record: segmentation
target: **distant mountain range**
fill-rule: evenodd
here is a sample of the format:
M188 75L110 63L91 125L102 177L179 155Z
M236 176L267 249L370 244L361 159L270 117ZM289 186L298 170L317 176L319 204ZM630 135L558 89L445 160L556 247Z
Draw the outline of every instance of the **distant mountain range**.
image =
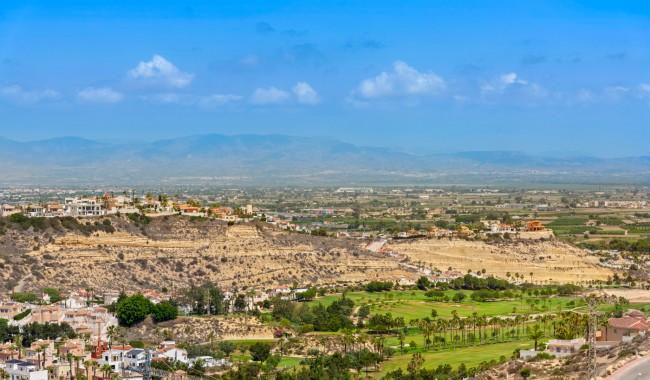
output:
M407 185L486 184L569 184L573 183L616 184L636 184L645 185L650 183L650 156L630 157L610 159L591 157L545 157L510 151L473 151L444 154L415 155L388 148L361 147L330 138L313 138L278 135L231 135L210 134L176 138L144 143L115 144L99 142L76 137L64 137L39 141L21 142L0 138L0 183L13 184L71 185L78 184L130 185L143 184L177 185L194 184L225 185L338 185L403 184Z

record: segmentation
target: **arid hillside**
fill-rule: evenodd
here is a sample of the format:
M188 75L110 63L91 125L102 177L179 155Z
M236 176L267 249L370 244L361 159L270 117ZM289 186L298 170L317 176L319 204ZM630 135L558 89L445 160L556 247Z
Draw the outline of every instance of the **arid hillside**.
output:
M42 229L11 229L4 234L0 248L0 263L4 268L3 277L5 290L14 287L18 290L37 290L47 286L62 288L90 287L110 290L149 288L178 288L208 280L227 286L270 288L275 285L289 285L293 283L331 283L363 280L383 275L402 273L395 261L372 254L360 248L358 242L288 233L265 224L251 224L228 226L222 221L193 219L176 216L151 218L150 222L129 219L124 216L113 216L102 219L81 221L90 224L89 229L60 228L54 220L48 220L49 225ZM109 223L104 220L110 220L110 228L101 228Z
M591 280L605 280L613 274L609 269L597 265L598 259L558 239L538 240L487 242L445 238L437 239L420 240L389 245L390 249L405 255L414 263L421 262L426 269L430 267L445 270L449 267L464 272L471 270L476 271L484 269L489 273L504 279L509 271L512 276L516 273L525 275L524 280L531 281L530 273L533 273L532 282L545 284L550 281L564 283L568 282L585 283Z
M0 286L3 291L36 291L45 287L72 289L83 287L106 290L179 288L209 280L227 287L236 286L240 288L251 286L261 289L269 289L276 285L341 283L369 280L379 277L401 276L411 269L398 265L399 258L367 252L359 241L290 233L263 223L227 226L226 222L175 216L165 216L150 218L130 218L123 215L91 219L47 219L36 225L18 224L6 222L0 235ZM607 269L596 265L597 259L559 240L482 242L457 239L424 239L413 241L392 243L389 248L407 256L412 264L445 270L449 267L462 271L486 269L490 273L506 279L506 272L523 274L528 282L532 271L534 282L586 282L593 279L604 279L613 274Z

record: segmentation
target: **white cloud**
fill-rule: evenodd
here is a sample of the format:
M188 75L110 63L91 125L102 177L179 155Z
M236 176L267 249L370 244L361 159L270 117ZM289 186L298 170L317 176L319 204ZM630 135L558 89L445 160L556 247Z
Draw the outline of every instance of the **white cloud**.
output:
M481 92L485 94L488 93L503 93L509 88L514 86L521 87L529 85L528 81L524 80L519 77L517 73L511 72L502 74L496 79L486 83L483 83L481 87ZM535 84L532 85L539 91L540 87Z
M308 83L304 82L298 82L292 89L292 91L296 97L297 101L302 104L307 104L312 105L316 104L320 102L320 96Z
M251 100L252 104L279 104L287 102L291 96L288 92L272 87L268 88L258 88L254 90Z
M353 92L352 96L369 100L373 99L390 97L413 96L428 96L437 95L444 91L446 86L444 80L432 72L423 73L418 71L404 62L400 61L396 61L393 65L393 71L388 72L384 71L375 77L363 80Z
M29 104L37 103L42 101L55 100L60 98L61 96L58 92L50 89L28 91L24 89L20 86L16 85L11 85L13 86L0 87L0 97L2 97L18 103Z
M502 74L500 77L500 81L503 85L508 86L508 85L517 84L526 85L527 81L520 79L516 73L512 72L510 73Z
M151 85L162 85L177 88L181 88L187 86L192 82L194 75L180 71L174 64L159 55L154 55L151 61L145 62L141 61L134 69L128 71L128 76L134 81Z
M215 94L207 96L201 97L198 102L198 105L205 108L213 108L223 106L230 103L243 99L243 97L238 95L228 94Z
M82 100L87 102L104 103L116 103L122 101L123 95L109 87L98 88L88 87L83 89L77 93L78 98Z

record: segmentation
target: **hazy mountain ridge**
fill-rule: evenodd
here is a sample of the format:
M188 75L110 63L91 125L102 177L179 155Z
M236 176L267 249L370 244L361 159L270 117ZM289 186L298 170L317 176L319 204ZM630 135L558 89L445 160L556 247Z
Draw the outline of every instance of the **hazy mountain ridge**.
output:
M650 183L650 157L646 156L608 159L584 156L574 157L546 157L511 151L470 151L446 154L418 155L380 147L362 147L331 138L276 135L232 135L210 134L160 140L148 143L115 144L98 142L76 137L66 137L22 143L0 137L0 173L7 182L89 182L114 183L122 181L141 182L160 181L170 183L198 178L207 181L228 179L231 183L268 184L280 183L291 184L358 183L441 182L458 181L462 178L464 182L502 181L522 176L545 177L561 180L563 175L588 181L591 177L597 182L611 177L622 183Z

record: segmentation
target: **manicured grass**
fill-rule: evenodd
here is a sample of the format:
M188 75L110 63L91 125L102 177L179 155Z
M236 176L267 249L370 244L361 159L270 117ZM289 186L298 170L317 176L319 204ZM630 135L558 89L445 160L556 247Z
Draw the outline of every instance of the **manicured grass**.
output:
M533 347L532 341L521 341L466 348L434 352L421 352L424 359L423 368L431 368L436 367L441 364L448 364L455 368L461 363L465 363L468 368L477 366L484 361L488 362L494 359L498 361L501 356L510 357L516 348L527 349ZM375 373L375 377L379 377L384 375L388 372L401 368L405 370L415 350L404 354L399 354L388 360L382 364L379 373Z
M454 310L460 317L467 317L473 314L492 316L499 315L511 315L514 309L518 314L532 312L527 304L520 301L511 300L507 301L485 302L479 302L465 301L459 304L438 302L409 300L411 301L387 302L382 305L374 305L370 307L371 314L384 313L390 312L395 317L404 317L407 322L411 319L421 319L425 317L431 317L431 310L435 308L439 318L451 318ZM554 309L561 301L564 305L566 301L560 300L553 300L552 304Z
M451 297L458 292L466 293L467 297L462 303L446 302L435 302L426 297L424 291L400 291L371 293L361 292L349 293L345 296L354 301L356 307L369 303L371 314L384 313L390 312L394 317L403 317L407 323L410 319L419 319L431 316L431 310L435 308L440 318L451 318L452 311L456 311L459 316L464 317L470 316L475 312L479 315L495 316L500 315L511 315L515 309L517 314L548 312L556 312L561 305L563 310L567 309L567 304L573 298L563 297L555 297L547 299L544 304L541 297L536 309L531 309L530 305L526 303L527 296L522 300L516 299L486 302L476 302L469 299L471 291L448 290L444 293ZM321 302L326 307L342 296L337 294L318 298L310 303L311 307Z
M425 291L401 291L379 292L370 293L368 292L351 292L346 294L346 297L354 301L357 306L364 303L382 300L398 299L417 300L423 300L427 299L424 295ZM318 298L310 302L310 306L312 306L321 303L325 306L329 305L337 299L341 298L341 294L333 294ZM453 296L454 291L447 291L446 294Z
M294 357L289 357L285 356L284 358L283 356L278 366L280 368L295 367L300 365L300 363L303 359L304 358Z

